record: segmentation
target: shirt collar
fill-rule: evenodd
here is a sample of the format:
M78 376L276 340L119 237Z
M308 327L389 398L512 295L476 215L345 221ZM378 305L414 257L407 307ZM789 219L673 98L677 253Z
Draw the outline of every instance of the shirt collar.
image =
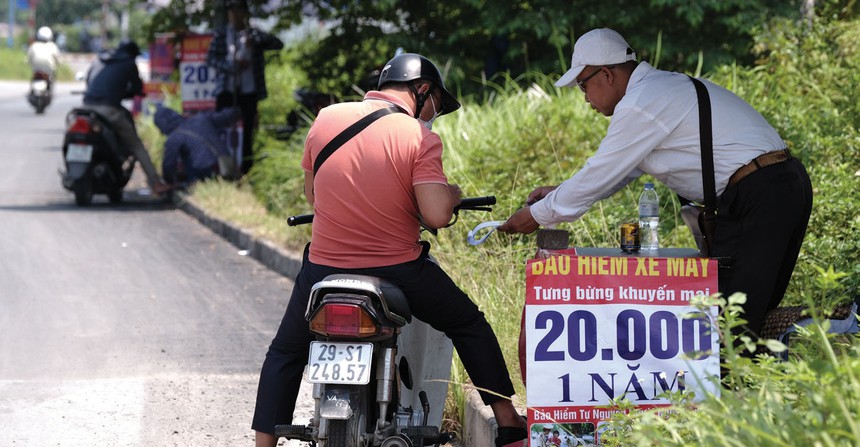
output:
M641 61L634 70L631 75L626 89L625 94L628 93L640 82L653 71L655 70L647 61Z
M375 100L384 101L392 104L404 110L410 116L415 116L412 110L412 106L408 104L395 95L381 91L372 90L366 93L364 97L364 101L371 100Z

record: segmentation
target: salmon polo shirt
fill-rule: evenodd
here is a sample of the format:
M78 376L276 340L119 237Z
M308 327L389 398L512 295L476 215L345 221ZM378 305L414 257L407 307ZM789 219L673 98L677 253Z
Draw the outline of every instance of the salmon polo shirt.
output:
M419 214L413 186L430 183L447 184L442 164L442 143L440 137L420 124L413 116L411 106L390 94L373 90L366 94L363 101L335 104L322 109L310 129L305 142L302 167L307 172L313 172L314 161L323 148L342 131L365 116L379 109L397 105L408 113L391 113L375 121L335 151L320 167L314 179L314 218L309 258L312 263L339 268L363 268L388 266L415 260L421 254Z

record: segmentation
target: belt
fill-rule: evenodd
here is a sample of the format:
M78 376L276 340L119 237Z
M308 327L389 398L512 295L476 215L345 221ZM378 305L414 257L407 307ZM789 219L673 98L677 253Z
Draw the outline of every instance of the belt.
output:
M780 163L791 159L792 157L788 149L784 149L766 153L757 157L747 164L739 168L729 179L728 186L733 186L750 174L764 167Z

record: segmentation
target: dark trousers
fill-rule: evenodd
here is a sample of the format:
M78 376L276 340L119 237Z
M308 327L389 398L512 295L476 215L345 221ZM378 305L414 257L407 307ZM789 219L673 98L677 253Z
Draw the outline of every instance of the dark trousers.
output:
M760 332L766 313L779 305L783 298L797 259L810 217L813 199L810 179L802 163L795 157L784 162L759 169L736 184L727 188L719 199L715 240L714 257L721 258L719 272L719 289L726 298L736 291L747 294L747 302L743 306L748 323L745 329L756 337Z
M236 95L226 92L219 95L216 99L216 110L220 111L224 108L232 106L238 106L241 111L243 123L243 132L242 159L240 169L243 175L249 172L254 162L253 149L253 142L256 131L258 127L258 102L256 94L244 94Z
M315 338L308 330L308 324L304 317L311 288L314 284L330 274L349 273L380 277L400 287L408 299L413 316L425 322L451 339L466 370L475 386L509 397L513 395L514 391L503 356L494 332L482 313L471 300L429 256L425 251L417 260L388 267L361 269L341 269L313 264L305 258L278 331L267 353L261 372L252 429L271 434L275 425L291 423L304 368L307 362L309 343ZM489 404L501 400L499 396L480 391L484 403Z

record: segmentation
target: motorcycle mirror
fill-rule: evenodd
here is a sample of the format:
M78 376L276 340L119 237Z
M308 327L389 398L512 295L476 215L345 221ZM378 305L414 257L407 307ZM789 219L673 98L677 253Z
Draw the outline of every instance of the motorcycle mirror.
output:
M401 357L398 367L401 380L403 384L407 389L412 390L414 383L411 374L411 370L408 364L406 357Z

